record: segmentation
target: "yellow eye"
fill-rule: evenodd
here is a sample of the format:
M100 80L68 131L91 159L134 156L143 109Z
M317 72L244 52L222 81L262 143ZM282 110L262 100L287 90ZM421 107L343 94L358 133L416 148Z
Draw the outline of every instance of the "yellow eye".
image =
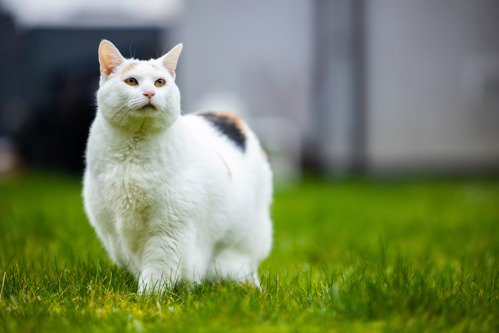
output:
M129 85L132 86L134 86L138 85L138 81L134 78L126 78L124 82Z
M161 87L165 85L166 81L163 79L159 79L155 81L155 86L157 87Z

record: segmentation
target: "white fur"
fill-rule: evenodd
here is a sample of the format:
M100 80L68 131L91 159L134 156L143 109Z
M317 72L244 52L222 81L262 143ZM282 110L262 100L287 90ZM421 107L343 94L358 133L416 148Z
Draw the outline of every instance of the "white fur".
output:
M127 86L121 72L127 65L138 60L125 59L110 73L103 73L97 95L98 111L91 128L87 146L83 193L86 213L112 260L129 270L139 280L139 291L164 290L179 281L199 283L202 279L230 279L240 282L249 282L259 286L257 271L259 262L268 256L271 248L272 227L269 213L272 193L272 176L267 160L263 155L258 141L247 125L243 124L246 135L246 149L244 153L206 120L196 115L181 116L180 111L180 94L173 77L163 65L161 59L142 61L126 75L138 79L139 86ZM155 94L150 101L157 108L137 110L148 103L148 98L142 95L145 89L153 89ZM164 87L154 87L154 81L161 77L168 81Z

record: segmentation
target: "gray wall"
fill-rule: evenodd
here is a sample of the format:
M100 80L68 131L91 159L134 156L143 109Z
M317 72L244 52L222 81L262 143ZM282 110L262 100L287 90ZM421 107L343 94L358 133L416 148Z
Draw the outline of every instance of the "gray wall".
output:
M311 12L313 3L309 1L269 0L246 1L216 0L208 1L195 0L185 2L185 7L173 36L175 40L184 42L184 50L180 61L178 74L180 87L183 92L183 103L185 111L194 111L205 94L228 92L236 94L247 107L249 113L256 115L283 115L290 118L301 127L307 120L307 113L309 109L310 61L313 45L310 37L312 32Z
M371 169L379 171L435 171L476 170L499 169L499 2L494 0L488 1L446 0L402 1L379 0L368 2L367 18L368 142L369 161Z
M360 10L345 0L271 1L190 0L186 2L170 41L183 42L185 47L179 66L179 82L183 97L184 112L195 111L206 96L221 93L231 93L241 101L238 105L252 116L278 116L286 118L300 140L310 139L304 153L317 156L323 167L333 172L355 167L354 159L366 154L365 164L370 172L438 172L499 170L499 2L494 0L471 1L465 0L417 0L403 2L395 0L355 1ZM317 24L317 18L330 15L318 15L317 8L321 3L325 10L331 10L331 24ZM321 82L322 98L317 98L317 82ZM362 15L361 26L356 26L358 18L354 15ZM355 125L359 118L365 123ZM352 42L351 38L361 38Z

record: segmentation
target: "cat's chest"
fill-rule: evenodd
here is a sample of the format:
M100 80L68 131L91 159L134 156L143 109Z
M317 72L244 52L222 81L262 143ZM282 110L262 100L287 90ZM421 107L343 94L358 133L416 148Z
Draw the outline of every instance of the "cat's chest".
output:
M148 160L117 159L102 167L102 171L98 178L102 185L102 200L104 200L117 218L129 216L141 217L151 213L149 212L156 207L161 197L164 197L167 190L167 185L164 178L164 166L157 162Z
M126 166L119 166L114 169L115 176L113 181L109 183L109 189L108 193L112 194L110 198L113 201L112 206L119 215L126 213L140 213L147 209L150 209L153 203L153 199L157 196L161 185L148 171Z
M87 160L90 188L89 193L92 198L91 205L100 217L100 224L111 233L122 234L123 228L132 230L135 234L160 220L166 222L178 220L193 209L199 201L199 187L194 180L199 179L187 163L179 163L180 157L173 158L168 148L162 147L160 140L149 142L129 140L111 140L92 140Z

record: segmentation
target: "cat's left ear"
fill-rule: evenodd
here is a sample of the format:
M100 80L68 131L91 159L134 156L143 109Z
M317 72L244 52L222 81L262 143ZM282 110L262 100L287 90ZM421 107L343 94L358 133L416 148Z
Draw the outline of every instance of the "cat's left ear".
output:
M125 60L116 47L110 42L104 39L100 44L98 54L99 52L99 58L101 74L106 77L112 73L116 67L120 65Z
M183 46L182 42L173 48L166 54L160 58L160 59L164 66L169 72L175 80L175 70L177 65L178 59L183 47Z

